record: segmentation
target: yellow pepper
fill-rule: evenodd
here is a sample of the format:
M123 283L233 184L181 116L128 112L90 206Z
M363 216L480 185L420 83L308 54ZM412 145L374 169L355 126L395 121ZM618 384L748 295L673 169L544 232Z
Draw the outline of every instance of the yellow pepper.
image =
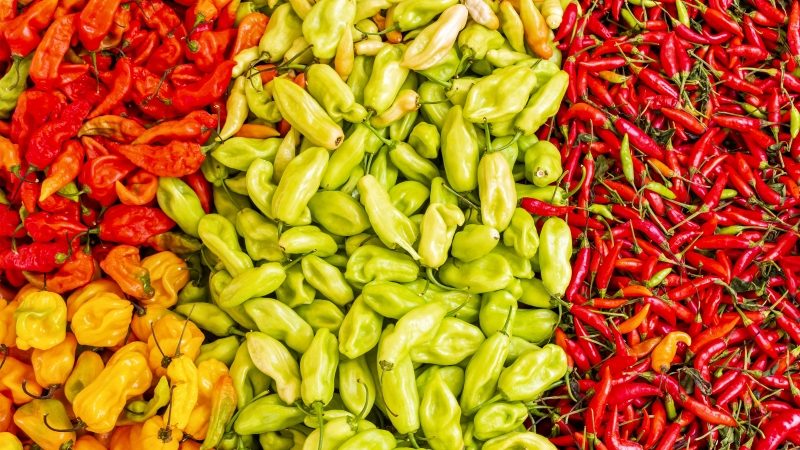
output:
M134 336L139 340L146 342L150 337L152 333L152 326L163 316L167 314L174 314L169 310L159 306L148 306L141 309L137 309L134 314L130 325Z
M5 432L9 430L11 424L14 411L12 400L4 394L0 394L0 433ZM1 444L0 448L4 448Z
M175 429L166 424L162 416L154 416L146 421L143 425L138 444L135 444L130 448L144 450L178 450L183 434L180 430Z
M74 403L75 396L99 376L105 366L101 356L95 352L89 351L84 351L78 357L74 367L71 373L64 384L64 393L66 398L70 403Z
M7 450L23 450L23 446L19 439L13 434L8 432L0 432L0 448Z
M77 341L75 337L72 333L67 333L66 337L63 342L48 350L44 350L34 349L31 355L31 363L37 383L42 386L58 386L64 384L71 372L75 363L75 355L77 347Z
M13 300L14 301L20 302L22 298L26 296L31 293L41 291L41 289L31 284L26 284L19 290Z
M45 291L37 291L24 296L14 314L16 333L16 343L18 348L25 350L32 348L47 350L61 343L66 337L67 309L63 298L59 294Z
M177 293L188 283L190 276L188 267L185 261L173 253L165 251L144 258L141 262L141 266L150 272L150 284L154 292L152 297L140 302L146 306L155 305L168 308L174 305L177 301Z
M188 423L192 412L198 400L198 371L192 359L186 356L182 356L172 359L167 369L167 373L172 389L172 393L170 403L165 415L168 419L168 425L176 427L177 429L184 430Z
M153 334L148 338L147 343L148 360L151 370L158 376L166 375L172 359L181 356L185 356L194 361L199 353L204 337L202 331L192 322L187 319L182 319L173 314L165 314L153 324Z
M75 443L76 435L74 431L55 431L54 429L62 430L71 429L72 424L64 406L59 400L51 399L36 399L20 407L14 414L14 424L44 450L60 450L64 444Z
M80 344L95 347L111 347L121 344L127 335L133 312L133 305L128 301L112 293L102 292L83 303L72 315L71 328Z
M133 342L119 349L109 360L106 366L96 379L77 394L73 403L73 409L77 417L85 423L89 431L100 433L110 432L114 427L117 419L123 410L128 400L147 391L152 381L152 374L148 366L146 344L139 342Z
M91 282L83 287L73 292L67 299L67 320L71 321L76 311L86 302L96 296L103 293L111 293L124 298L124 293L114 281L107 279L101 279Z
M198 398L188 423L184 430L185 433L198 440L205 439L209 425L208 421L211 413L212 405L212 399L215 394L215 385L222 377L227 376L229 372L227 366L218 360L214 359L210 359L200 362L197 367L198 377Z
M41 394L42 388L36 383L33 368L29 365L14 358L6 356L5 361L0 369L0 391L9 391L12 399L15 404L23 404L31 401L32 397L22 389L23 383L25 381L25 388L29 393L37 396Z
M12 301L0 300L0 344L4 345L7 347L12 347L16 345L16 338L14 314L18 306L18 302L13 300Z
M105 446L96 438L90 435L84 435L77 440L73 446L71 450L107 450L106 446Z

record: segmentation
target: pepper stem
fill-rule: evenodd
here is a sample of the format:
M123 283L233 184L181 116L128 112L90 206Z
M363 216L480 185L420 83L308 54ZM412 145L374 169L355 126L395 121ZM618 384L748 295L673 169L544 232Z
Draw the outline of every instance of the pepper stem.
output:
M313 406L317 416L320 434L318 442L318 450L322 450L323 448L324 423L323 412L323 404L319 401L314 401Z

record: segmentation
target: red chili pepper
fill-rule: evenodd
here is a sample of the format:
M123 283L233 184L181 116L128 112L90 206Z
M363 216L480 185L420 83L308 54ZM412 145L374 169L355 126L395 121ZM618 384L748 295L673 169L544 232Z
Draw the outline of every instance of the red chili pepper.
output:
M135 246L143 244L153 236L168 231L176 224L159 209L145 206L115 205L105 211L100 222L98 235L101 240Z
M586 432L591 439L598 431L604 415L605 415L605 408L607 404L606 400L612 387L611 382L611 372L607 366L602 371L600 381L595 387L595 391L593 396L589 402L588 408L586 414Z
M50 24L54 13L58 4L58 0L40 0L31 3L29 7L21 14L4 25L5 40L12 54L16 56L24 57L34 50L39 44L41 40L39 33L47 28Z
M60 153L62 144L68 139L75 136L80 128L83 120L89 112L91 105L85 101L78 100L67 106L59 116L57 120L47 123L32 133L25 156L26 160L35 167L43 168L49 165Z
M215 31L208 30L193 35L191 39L187 41L187 52L185 52L187 59L194 62L201 70L210 72L217 68L225 59L226 52L236 35L236 31L232 29L224 29Z
M572 208L564 206L558 206L539 200L532 198L526 197L521 199L520 206L531 214L538 216L562 216L571 212Z
M70 47L70 42L75 31L77 20L77 14L70 14L56 19L44 34L40 45L37 49L32 60L29 74L32 80L39 86L47 88L52 88L59 80L59 66Z
M253 12L244 17L239 24L237 31L236 39L230 53L233 57L245 49L258 45L261 37L267 25L269 20L267 16L258 12ZM568 19L566 10L570 7L565 9L562 21L562 28L564 25L564 21Z
M132 69L130 59L124 57L117 60L116 65L112 73L112 82L111 89L103 101L92 110L88 117L91 118L107 113L115 106L121 102L130 90L132 81Z
M73 217L41 211L32 213L25 218L24 225L29 236L36 242L47 242L55 240L63 240L68 241L80 234L85 233L88 229L86 226L79 222L77 217Z
M206 213L210 213L212 208L212 201L213 193L211 185L200 171L196 171L182 178L182 180L188 184L192 188L199 198L202 208Z
M19 246L15 249L8 249L0 252L0 269L13 269L32 272L40 272L44 273L51 272L64 263L68 256L68 247L65 240L54 242L35 242L27 245Z
M794 0L791 5L788 22L788 25L786 33L786 38L791 55L796 58L800 56L800 2Z
M205 158L199 144L180 141L172 141L162 146L139 144L120 145L117 150L122 155L137 166L159 176L180 177L190 174L198 170Z
M109 33L114 23L115 14L122 0L89 0L80 15L80 24L78 28L79 37L81 42L87 50L92 51L98 50L103 40Z
M572 1L564 10L562 16L562 20L553 40L556 41L560 41L573 33L578 16L578 4Z
M105 155L97 158L91 159L84 165L79 175L79 181L84 188L88 190L87 195L90 198L95 200L102 206L110 206L117 200L116 187L116 182L122 179L137 167L123 157L116 155Z

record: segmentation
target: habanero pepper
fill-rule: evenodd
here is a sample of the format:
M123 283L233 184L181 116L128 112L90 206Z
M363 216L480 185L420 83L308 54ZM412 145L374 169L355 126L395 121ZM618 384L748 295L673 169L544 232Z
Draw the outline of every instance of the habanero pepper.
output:
M188 113L206 106L212 103L223 95L228 86L233 68L236 64L234 61L227 60L219 63L213 71L196 83L182 87L177 90L173 101L173 105L178 112L184 113Z
M100 263L100 267L115 281L125 293L136 298L143 299L151 298L154 294L153 288L150 284L150 276L149 272L146 268L142 267L138 248L128 245L120 245L113 248Z
M78 30L79 39L85 48L90 51L94 51L99 50L102 42L113 26L116 13L122 0L89 0L80 15Z
M114 69L110 74L111 82L109 91L105 98L92 110L88 117L93 118L111 111L113 107L119 104L125 97L131 89L132 79L132 68L130 58L124 57L117 60Z
M158 177L147 171L141 169L127 178L125 183L119 180L115 184L115 190L120 202L126 205L145 205L151 202L155 199L158 187Z
M215 30L209 30L203 31L187 40L187 46L186 57L191 61L203 72L212 72L220 63L224 61L227 51L237 32L233 29Z
M30 68L30 76L37 86L46 88L51 87L59 80L59 66L70 47L70 42L76 30L78 14L68 14L57 19L49 27L45 33L40 44L35 53Z
M78 181L84 188L88 190L87 196L92 199L96 200L102 206L110 206L117 200L116 183L124 178L130 173L136 169L136 166L121 156L111 154L90 159L83 167L78 177Z
M176 224L158 208L130 205L115 205L106 210L100 220L98 236L101 240L136 246L141 245L153 236L170 230Z
M58 0L40 0L33 3L21 14L7 23L4 29L6 41L13 55L24 57L33 51L38 45L40 41L39 33L50 25L52 19L58 4Z
M64 150L53 162L47 169L47 177L42 183L39 198L40 202L56 193L74 180L79 175L84 159L84 149L78 140L69 140L64 145Z
M62 214L55 214L43 211L29 214L24 221L25 228L29 236L36 242L45 242L62 239L66 241L70 240L81 234L86 232L88 228L80 222L78 217L72 217Z
M76 135L91 108L90 104L83 100L78 100L65 107L57 119L46 123L31 134L25 154L26 161L37 168L43 168L49 166L60 153L63 143Z
M198 170L205 159L199 144L191 142L177 141L170 141L167 145L160 146L141 144L131 144L118 146L117 151L138 167L149 171L155 175L166 177L181 177L192 173Z

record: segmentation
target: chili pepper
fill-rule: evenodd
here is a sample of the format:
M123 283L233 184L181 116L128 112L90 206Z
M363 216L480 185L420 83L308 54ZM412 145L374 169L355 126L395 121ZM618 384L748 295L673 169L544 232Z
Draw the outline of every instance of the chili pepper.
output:
M199 144L180 141L171 141L163 146L156 146L144 144L134 144L120 145L116 150L137 166L159 176L168 177L181 177L197 171L204 160Z
M47 30L42 38L41 45L35 53L30 66L30 75L32 80L38 85L45 87L52 87L58 80L58 67L69 48L72 37L76 30L78 16L74 13L57 18Z
M65 108L56 121L47 123L32 133L25 154L25 159L34 166L42 168L47 167L60 153L62 144L68 139L76 135L91 106L88 102L79 100L72 103Z

